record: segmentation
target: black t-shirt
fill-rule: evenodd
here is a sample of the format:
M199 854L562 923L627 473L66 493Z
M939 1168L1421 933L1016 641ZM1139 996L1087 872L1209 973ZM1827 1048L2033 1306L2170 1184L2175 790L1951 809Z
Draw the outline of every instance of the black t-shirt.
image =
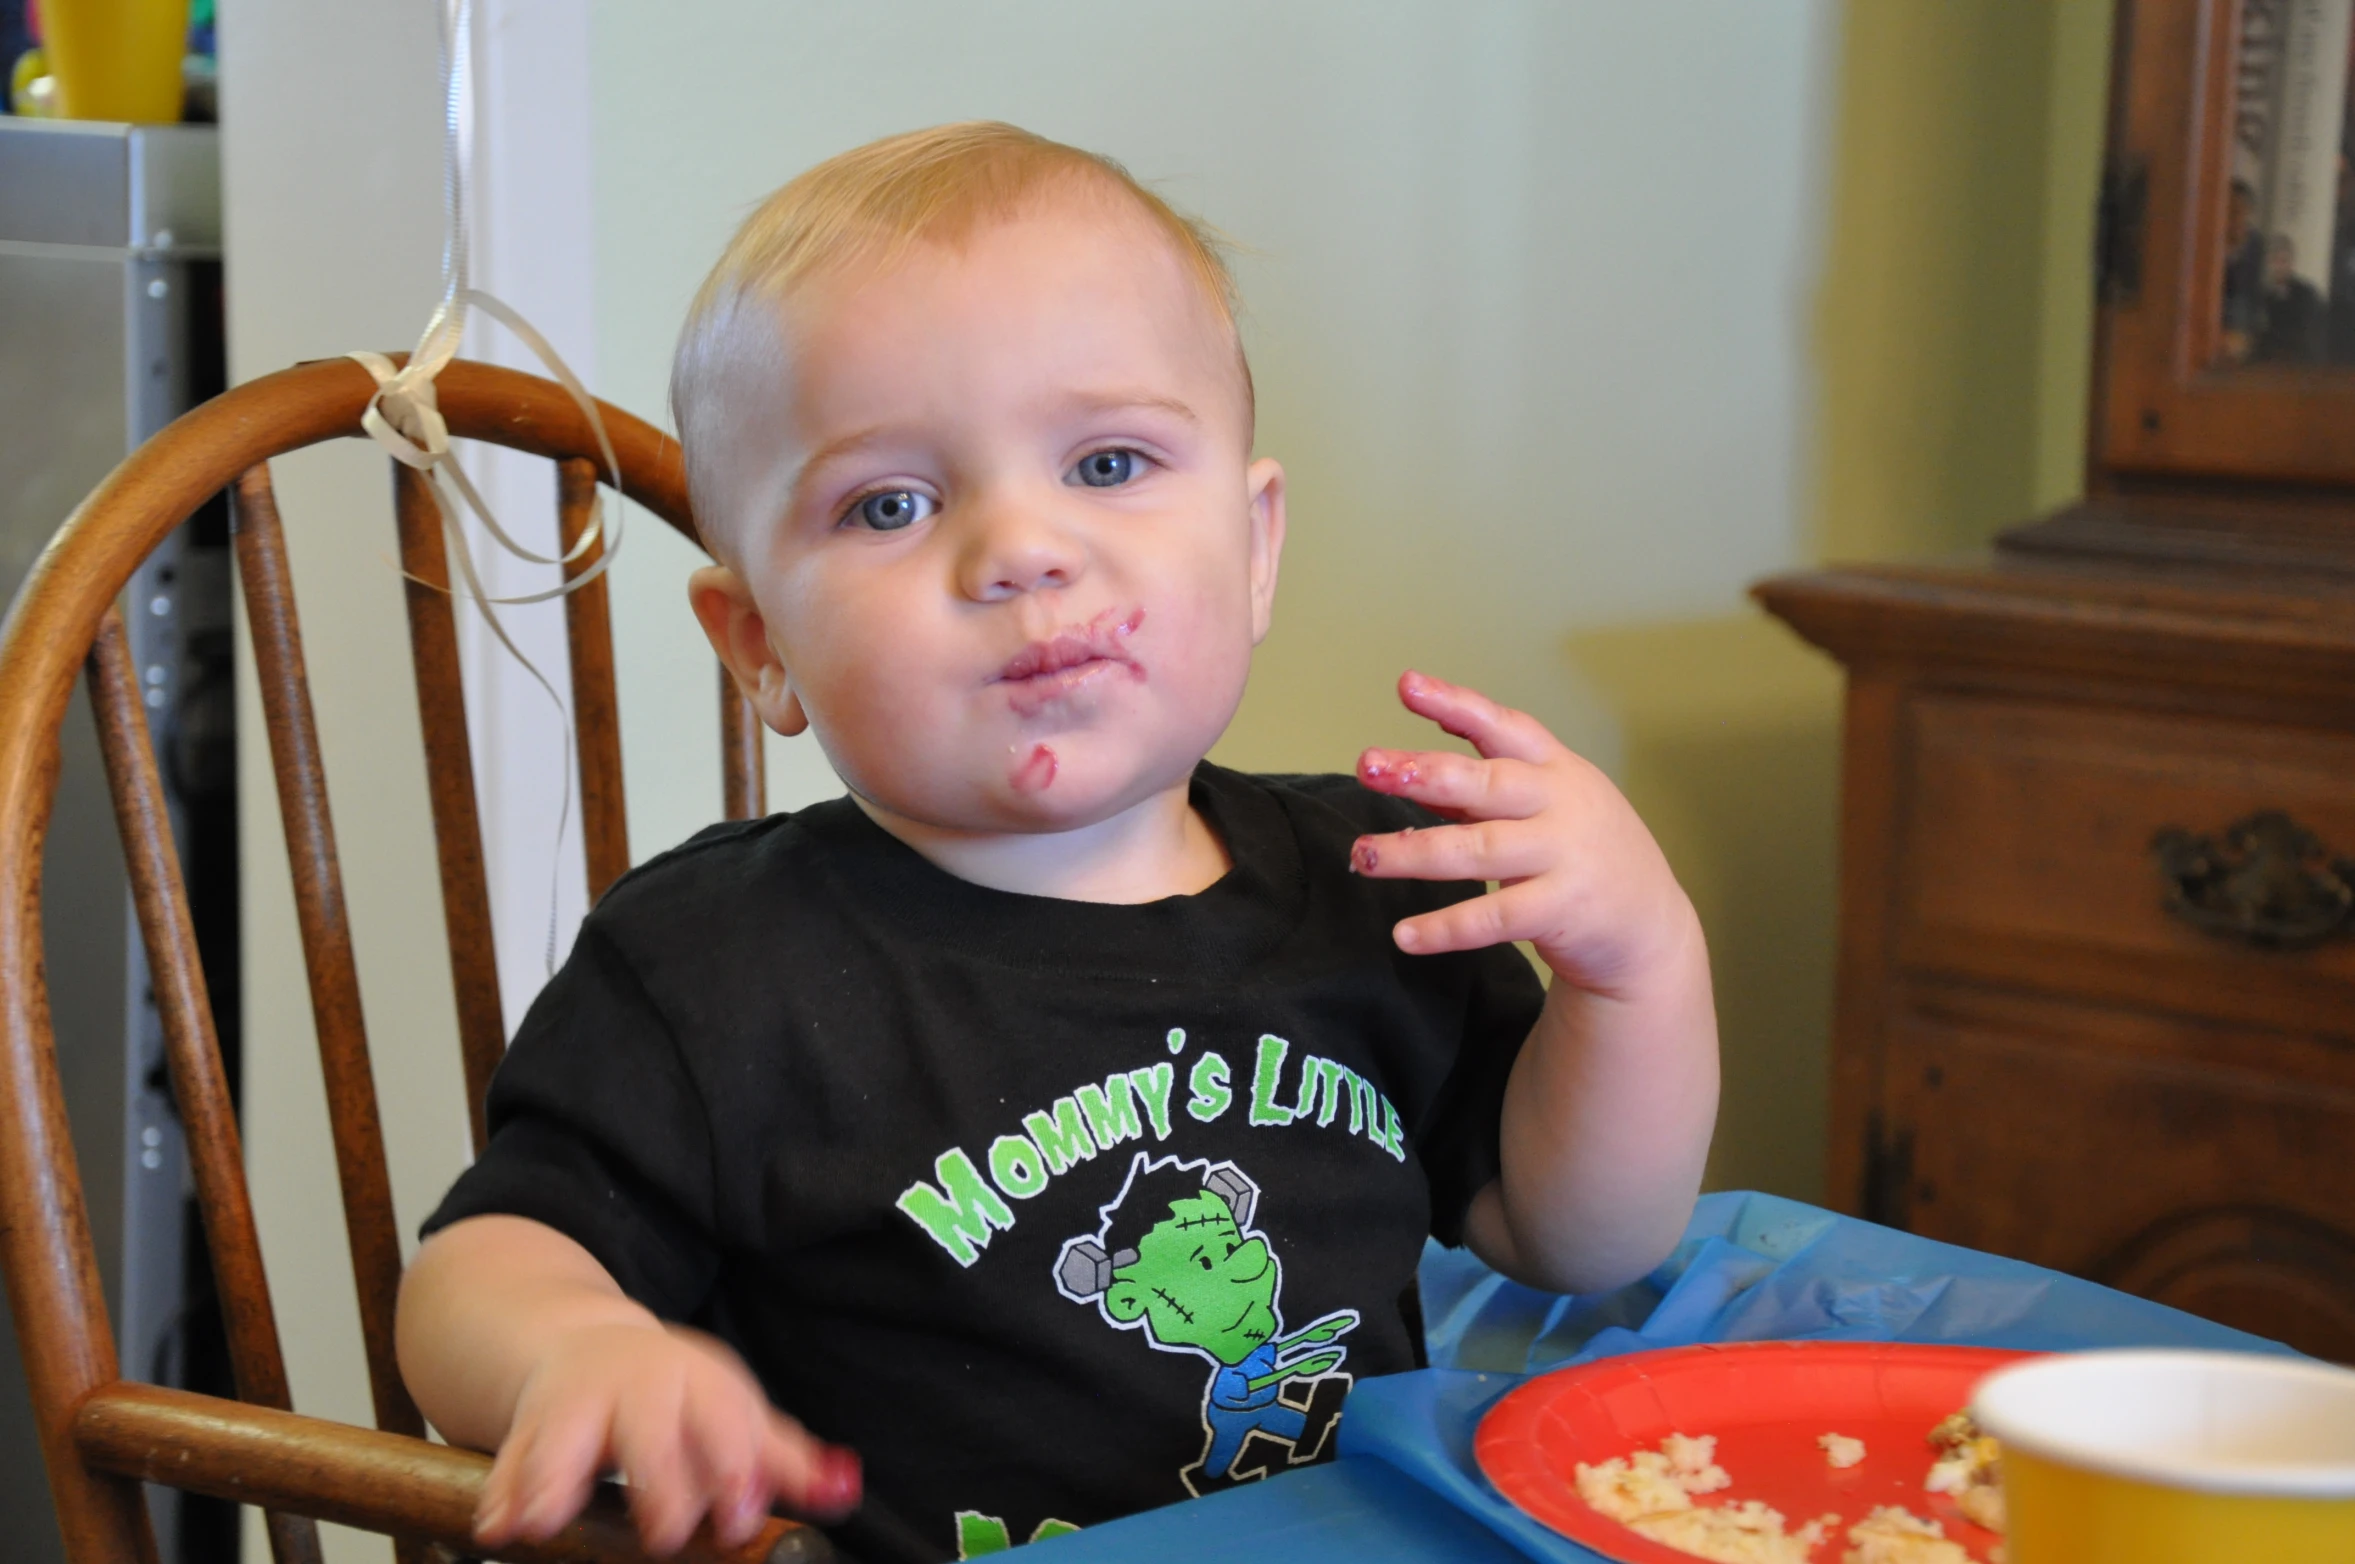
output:
M1429 815L1340 778L1252 777L1202 765L1190 793L1234 864L1204 892L1136 906L1084 903L993 891L947 875L843 801L708 831L619 880L585 922L570 958L531 1009L490 1090L491 1143L427 1225L508 1212L566 1232L657 1314L710 1329L740 1350L779 1407L864 1456L869 1503L838 1535L862 1559L952 1558L1149 1508L1330 1454L1337 1406L1352 1379L1415 1367L1421 1345L1410 1292L1425 1233L1456 1244L1469 1199L1497 1173L1499 1106L1512 1063L1543 1002L1537 977L1514 949L1410 958L1389 937L1397 919L1477 893L1479 885L1363 880L1346 871L1355 836L1429 823Z

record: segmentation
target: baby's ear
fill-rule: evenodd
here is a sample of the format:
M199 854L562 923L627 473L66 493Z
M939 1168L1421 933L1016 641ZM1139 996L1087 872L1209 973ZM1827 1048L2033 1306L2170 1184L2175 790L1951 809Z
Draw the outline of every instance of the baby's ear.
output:
M1103 1301L1106 1312L1116 1321L1124 1324L1133 1322L1142 1317L1146 1308L1144 1291L1136 1283L1124 1280L1115 1282L1105 1295Z
M1286 528L1285 490L1286 478L1280 463L1267 457L1252 463L1248 470L1251 584L1254 646L1264 639L1272 623L1273 604Z
M768 636L765 620L747 585L731 568L715 564L695 570L687 584L691 606L714 650L736 684L767 726L788 737L807 729L808 720L786 670Z

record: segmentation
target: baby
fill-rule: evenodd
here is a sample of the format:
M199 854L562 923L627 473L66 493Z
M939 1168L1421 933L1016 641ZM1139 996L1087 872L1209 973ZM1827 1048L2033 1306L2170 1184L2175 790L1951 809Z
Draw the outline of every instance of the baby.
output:
M1350 1384L1419 1363L1415 1268L1427 1234L1543 1289L1594 1292L1638 1277L1670 1251L1692 1209L1715 1108L1718 1069L1706 954L1695 916L1646 830L1608 781L1529 717L1431 677L1403 676L1401 701L1479 752L1366 750L1353 777L1248 777L1207 764L1269 625L1286 525L1283 469L1253 455L1253 397L1223 263L1204 235L1110 162L999 124L965 124L894 137L829 160L778 192L742 228L692 307L673 388L695 509L717 562L692 577L691 605L739 687L780 734L813 733L850 796L797 813L710 829L613 886L525 1022L491 1090L492 1142L435 1215L400 1299L400 1362L421 1408L452 1442L499 1452L477 1522L485 1544L550 1536L618 1468L648 1548L748 1537L772 1504L832 1522L846 1550L868 1560L966 1558L1325 1458ZM1514 941L1530 941L1554 977L1542 988Z

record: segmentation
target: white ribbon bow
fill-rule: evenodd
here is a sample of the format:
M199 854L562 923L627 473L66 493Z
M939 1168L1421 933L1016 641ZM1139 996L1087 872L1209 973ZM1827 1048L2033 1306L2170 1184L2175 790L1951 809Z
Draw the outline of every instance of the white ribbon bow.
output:
M436 500L466 596L485 606L485 618L506 648L526 663L486 605L523 605L565 596L597 579L609 568L621 545L618 460L594 399L544 337L521 316L492 295L462 286L434 316L407 364L398 367L384 354L358 349L345 355L368 369L378 386L362 414L363 429L395 459L424 474ZM600 513L563 555L545 555L528 548L505 530L453 455L447 425L439 411L434 378L454 355L467 307L479 308L508 327L543 362L579 407L595 435L609 478ZM604 541L604 553L582 573L542 592L496 597L484 590L459 518L461 500L500 546L516 557L538 565L567 566Z
M559 873L575 778L570 710L553 683L512 640L493 606L530 604L568 595L604 575L618 555L622 540L619 464L595 400L543 336L503 301L470 287L465 190L471 163L471 0L443 0L441 15L445 121L443 290L441 299L406 364L398 366L381 353L359 349L346 355L367 369L378 385L362 416L363 429L394 458L423 475L435 501L458 584L414 582L472 600L496 640L546 693L559 714L565 772L551 869L546 964L551 976L555 967ZM447 424L438 407L434 379L457 353L469 307L480 309L511 330L548 369L580 409L596 438L608 480L598 513L566 552L552 556L528 549L503 528L452 452ZM484 589L461 518L469 510L500 547L528 563L566 568L603 543L603 552L588 568L544 591L495 598Z

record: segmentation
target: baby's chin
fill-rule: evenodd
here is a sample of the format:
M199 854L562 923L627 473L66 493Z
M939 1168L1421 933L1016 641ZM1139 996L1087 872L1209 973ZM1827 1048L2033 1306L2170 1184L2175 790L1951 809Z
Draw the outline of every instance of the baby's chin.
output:
M854 781L851 786L873 805L932 829L968 834L1052 834L1095 826L1190 778L1197 757L1181 754L1146 759L1093 735L1056 735L1020 742L987 763L958 767L955 775L915 779L904 773L865 787Z
M1002 776L978 778L977 800L1002 830L1043 833L1082 829L1107 821L1172 786L1182 786L1193 771L1193 758L1173 757L1140 767L1133 756L1103 753L1110 746L1054 737L1023 743L1008 755Z

